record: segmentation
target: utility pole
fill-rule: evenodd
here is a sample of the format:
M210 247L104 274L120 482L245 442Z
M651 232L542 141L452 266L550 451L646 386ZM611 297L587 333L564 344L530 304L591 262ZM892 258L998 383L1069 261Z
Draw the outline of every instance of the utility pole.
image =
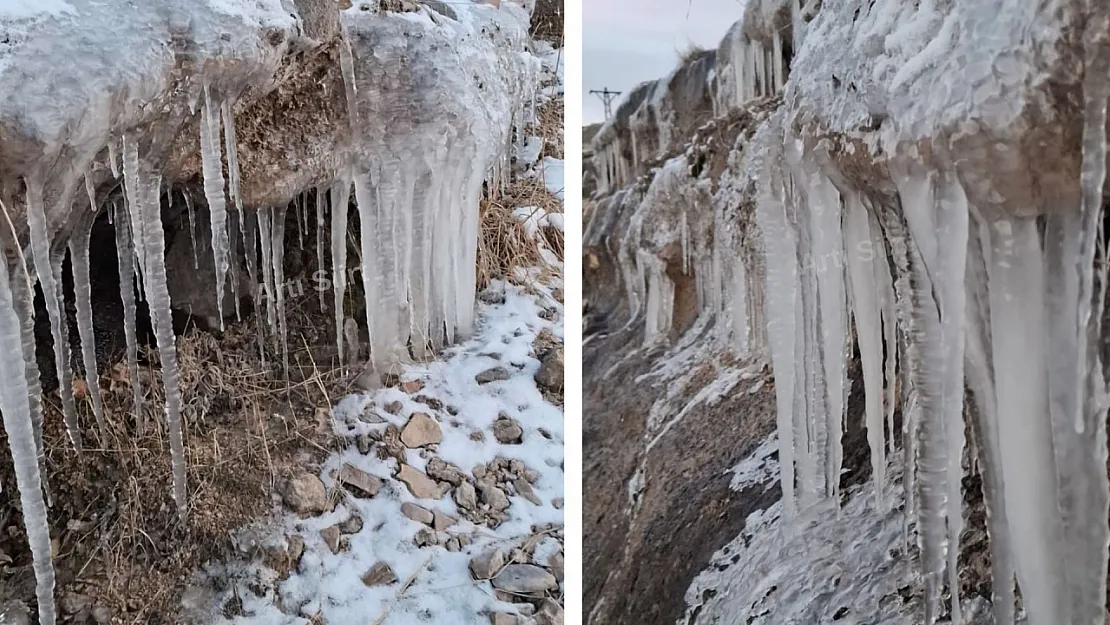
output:
M607 121L612 115L612 103L617 96L621 95L621 92L609 91L606 87L602 90L591 90L590 93L597 95L602 99L604 106L605 117Z

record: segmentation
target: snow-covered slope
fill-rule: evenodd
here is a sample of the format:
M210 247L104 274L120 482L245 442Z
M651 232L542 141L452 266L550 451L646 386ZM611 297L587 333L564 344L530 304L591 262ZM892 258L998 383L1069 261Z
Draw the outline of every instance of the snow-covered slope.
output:
M995 622L1014 622L1018 594L1022 618L1033 624L1104 623L1109 536L1103 329L1106 274L1098 246L1102 217L1110 29L1106 6L1074 2L826 2L753 4L722 45L709 89L743 113L718 108L714 125L740 129L731 119L759 113L754 131L728 133L725 146L713 146L701 130L666 163L638 163L600 133L593 146L601 186L587 238L587 297L608 329L627 324L649 341L681 341L704 324L714 328L723 355L767 361L774 372L782 517L751 545L782 558L799 588L805 566L797 532L852 542L870 523L790 530L799 523L833 524L813 511L846 506L839 514L862 515L861 493L874 493L868 505L879 520L896 504L913 530L913 551L895 556L899 568L912 559L911 598L896 609L880 608L878 595L856 595L854 607L833 605L836 593L755 596L765 591L750 567L731 569L736 581L717 584L693 622L743 622L734 606L775 623L812 623L855 618L865 622L982 622L983 614L964 613L960 603L986 591ZM992 566L986 582L968 568L964 541L985 522ZM871 468L871 487L847 490L846 461L862 454ZM769 50L760 43L780 22L793 30ZM789 63L780 100L761 85L778 86L778 62ZM696 285L694 312L678 293L685 281ZM981 496L986 517L968 515L970 501ZM847 589L867 586L850 571L851 582L823 581ZM722 87L739 94L732 102L720 96ZM722 72L724 55L735 71Z

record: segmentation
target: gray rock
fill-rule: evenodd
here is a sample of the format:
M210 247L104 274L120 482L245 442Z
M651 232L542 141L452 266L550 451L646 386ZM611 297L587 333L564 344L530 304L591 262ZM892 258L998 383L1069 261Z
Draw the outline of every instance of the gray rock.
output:
M502 568L504 564L504 553L499 549L495 548L471 559L469 566L473 578L477 580L484 580L494 578Z
M429 510L410 502L406 502L401 505L401 510L404 515L410 519L419 523L430 526L434 524L434 514Z
M435 509L432 513L433 517L432 527L437 531L445 531L457 522L455 518L445 513Z
M367 473L348 463L344 463L340 469L337 476L337 481L353 494L358 497L372 497L376 496L382 487L382 483L380 479Z
M552 506L557 509L562 509L564 506L564 497L557 497L552 499Z
M524 478L518 478L513 483L513 485L519 495L533 504L538 506L542 505L542 501L540 499L535 493L531 485Z
M530 564L509 564L492 581L494 588L516 594L529 594L540 593L557 588L558 583L555 577L544 569L538 566Z
M398 580L391 566L383 562L379 562L374 565L361 577L361 581L368 587L390 585L397 582Z
M284 480L279 486L279 491L285 504L292 510L300 514L319 514L325 512L328 506L327 495L323 482L316 475L306 472L300 472Z
M416 533L414 537L414 543L419 547L424 547L439 545L439 538L436 532L430 528L424 528Z
M494 510L501 511L508 509L511 504L506 494L499 488L491 482L479 482L479 488L481 492L481 501Z
M448 539L445 546L448 552L456 552L460 551L461 547L457 538L452 537Z
M428 462L426 468L427 474L433 479L446 482L454 486L459 486L465 479L465 475L460 468L453 464L445 461L437 457L433 457Z
M522 444L523 430L519 423L503 414L492 425L494 436L499 443L506 444Z
M440 443L442 439L442 434L439 423L427 414L421 412L417 412L412 414L409 420L403 429L401 435L401 441L409 448L414 449Z
M511 375L510 371L503 367L495 367L482 372L475 376L475 379L478 384L482 385L498 381L504 381L510 379Z
M539 611L537 612L532 621L534 625L563 625L564 621L564 612L562 606L553 600L549 599L545 599Z
M477 506L477 495L474 487L468 482L463 482L454 492L454 500L459 507L468 510L474 510Z
M355 534L362 530L363 526L364 526L362 518L356 514L352 514L349 518L342 522L337 526L343 534Z

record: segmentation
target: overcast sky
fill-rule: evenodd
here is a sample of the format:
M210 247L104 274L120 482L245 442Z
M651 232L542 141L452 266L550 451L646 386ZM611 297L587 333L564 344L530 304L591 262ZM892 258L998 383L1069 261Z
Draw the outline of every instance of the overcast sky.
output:
M730 26L740 18L745 0L585 0L583 4L583 40L584 44L583 69L584 123L603 121L604 111L600 98L588 91L605 88L626 93L639 82L665 76L676 66L679 52L693 42L704 48L715 48Z

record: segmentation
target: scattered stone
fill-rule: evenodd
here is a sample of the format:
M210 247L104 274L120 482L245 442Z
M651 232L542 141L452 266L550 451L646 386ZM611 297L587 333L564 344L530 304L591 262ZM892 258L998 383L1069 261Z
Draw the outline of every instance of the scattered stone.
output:
M434 522L434 514L429 510L413 503L406 502L401 505L401 512L407 517L412 520L425 525L432 526Z
M472 541L470 534L458 534L456 537L461 545L459 546L465 547L470 545Z
M469 438L473 441L477 442L481 442L485 440L484 433L480 430L475 430L470 433Z
M537 471L530 469L526 469L522 472L522 476L531 484L535 484L539 477L539 473Z
M319 514L325 512L328 506L327 495L323 482L316 475L306 472L301 472L293 475L282 482L278 488L285 504L292 510L299 514Z
M477 580L485 580L494 578L500 571L504 564L504 553L499 549L495 548L471 559L469 566L473 578Z
M373 497L377 495L382 486L381 480L371 475L349 463L344 463L340 469L337 476L337 481L349 490L357 497Z
M293 534L286 537L284 544L269 546L263 549L263 560L266 566L276 571L280 579L285 579L298 568L301 557L304 551L304 541L301 536Z
M552 440L553 436L550 431L545 428L540 427L542 428L538 428L539 433L547 440Z
M564 557L562 553L557 553L550 556L547 560L547 566L551 571L556 580L560 582L564 581Z
M432 527L437 531L445 531L457 522L455 518L445 513L435 509L432 513L433 517Z
M458 539L453 537L449 538L446 544L446 549L450 552L459 552L461 548Z
M361 434L356 438L356 443L360 453L364 455L370 452L373 446L374 442L373 438L367 434Z
M509 471L513 477L518 477L522 476L526 468L522 460L517 459L513 459L509 461ZM503 463L504 459L500 459Z
M563 509L564 505L564 497L557 497L552 499L552 506L557 509Z
M389 372L381 374L380 379L383 386L390 388L400 385L400 377L398 373Z
M478 374L475 378L476 382L480 385L482 385L498 381L504 381L510 379L512 373L503 367L495 367Z
M112 613L111 609L106 606L98 605L91 610L91 615L94 621L99 625L106 625L111 623Z
M526 603L516 603L516 606L520 614L526 617L530 616L534 614L536 610L535 606L531 603L524 602Z
M359 414L359 419L364 423L373 425L386 423L385 419L376 413L372 407L369 407Z
M531 564L509 564L492 581L494 587L507 592L518 594L527 594L540 593L558 588L558 582L554 576L541 567Z
M445 461L437 457L433 457L428 462L426 468L427 474L433 479L446 482L454 486L459 486L465 479L465 474L455 465Z
M522 444L523 430L519 423L502 413L497 420L493 423L492 427L495 438L502 444Z
M463 482L454 492L454 499L457 505L461 508L469 510L474 510L477 506L477 495L474 487L468 482Z
M409 394L414 394L424 389L425 385L424 380L416 379L418 380L413 380L402 382L400 386L403 391Z
M389 585L396 583L398 580L392 568L387 564L383 562L378 562L369 569L361 578L362 583L369 587Z
M442 442L442 436L440 425L426 413L417 412L412 414L401 433L401 441L409 448L415 449Z
M361 517L356 514L352 514L349 518L337 525L343 534L355 534L361 531L364 525Z
M547 352L542 359L540 368L535 375L535 380L541 388L553 392L562 392L564 388L564 353L562 347L555 347Z
M403 407L403 402L397 400L386 403L384 406L384 409L387 413L395 415L401 411Z
M509 613L494 613L490 615L490 621L491 625L519 625L519 619L517 615Z
M419 547L424 547L439 545L439 538L435 531L429 528L424 528L416 533L414 537L414 543Z
M443 493L439 485L424 473L406 464L402 463L396 478L407 486L409 490L415 497L423 499L440 499Z
M381 444L378 449L378 459L385 460L392 458L396 459L398 463L403 464L407 461L407 453L405 445L401 440L401 434L395 425L388 425L379 435L381 438Z
M537 506L543 505L540 499L535 493L531 485L524 478L518 478L513 483L513 485L516 490L517 494L533 504Z
M338 554L340 550L341 531L338 525L334 525L320 531L321 536L328 547L332 554Z
M559 288L555 288L553 291L553 295L554 299L560 303L564 303L564 293L563 289Z
M493 483L488 481L479 483L478 487L481 492L481 501L494 510L501 511L508 509L510 505L510 501L505 493Z
M487 467L483 464L475 465L475 466L472 470L472 474L476 480L480 481L485 479L487 474Z
M550 599L545 599L540 609L533 618L533 625L563 625L564 621L564 612L562 607L556 602Z
M431 410L439 410L443 408L443 404L441 400L427 395L419 395L414 398L414 401L427 405Z
M504 292L497 292L490 290L479 292L478 298L484 303L493 305L502 304L506 301Z

